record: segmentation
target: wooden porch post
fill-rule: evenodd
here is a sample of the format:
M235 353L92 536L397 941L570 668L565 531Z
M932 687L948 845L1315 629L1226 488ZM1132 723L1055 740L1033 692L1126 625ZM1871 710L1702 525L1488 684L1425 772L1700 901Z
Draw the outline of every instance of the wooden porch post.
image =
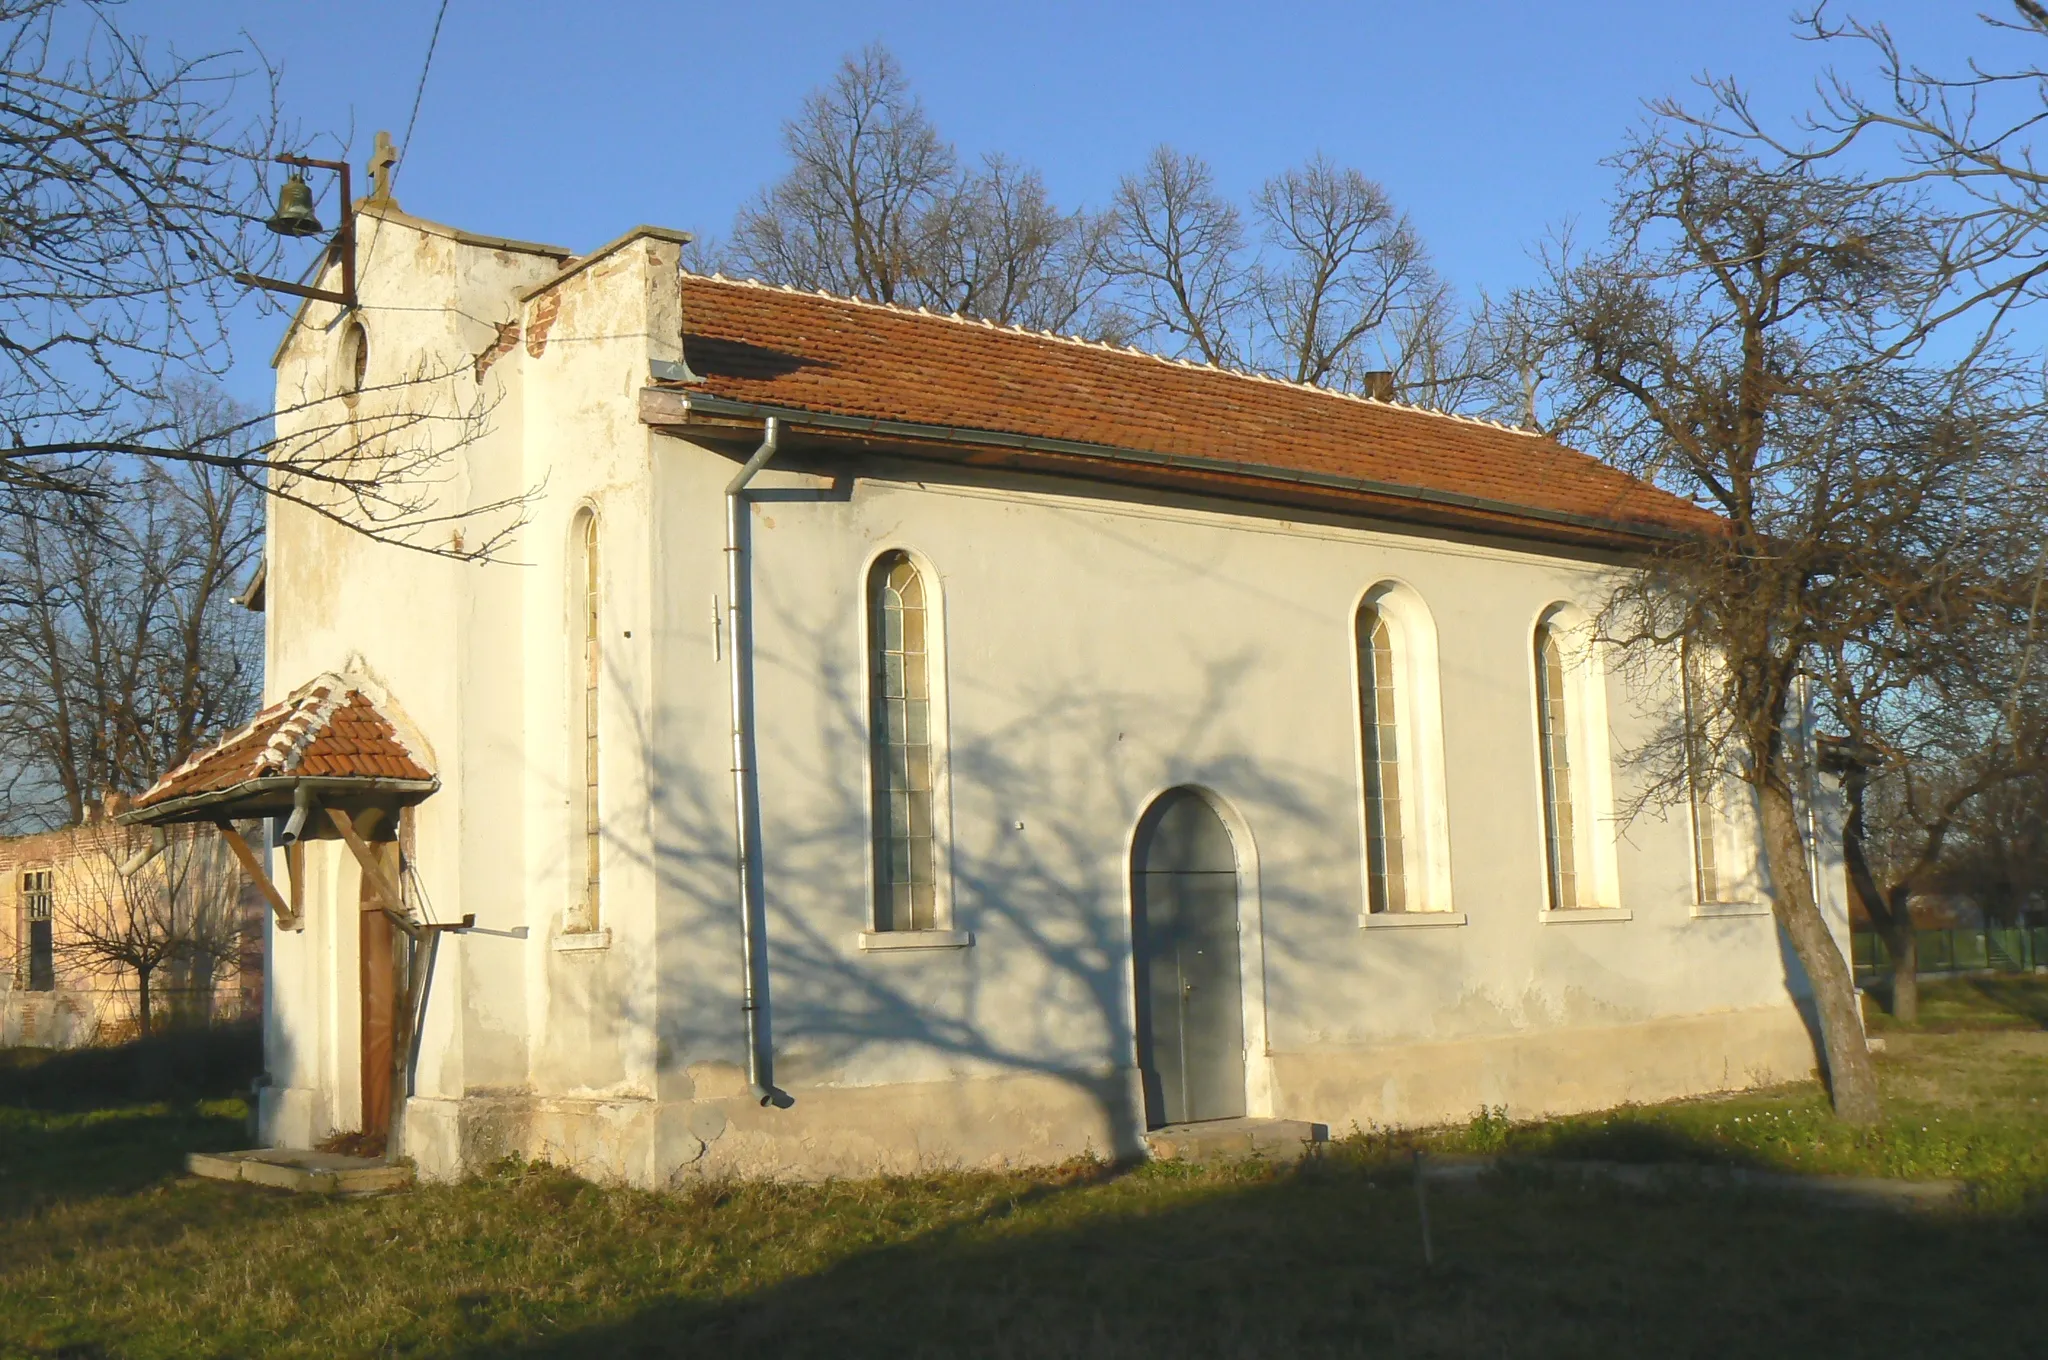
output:
M360 1071L363 1133L389 1138L393 1108L393 1069L398 1057L397 1042L399 982L399 962L394 925L383 908L383 893L375 878L367 872L362 876L359 947L361 1012ZM396 878L398 849L395 843L381 842L369 847L388 878Z

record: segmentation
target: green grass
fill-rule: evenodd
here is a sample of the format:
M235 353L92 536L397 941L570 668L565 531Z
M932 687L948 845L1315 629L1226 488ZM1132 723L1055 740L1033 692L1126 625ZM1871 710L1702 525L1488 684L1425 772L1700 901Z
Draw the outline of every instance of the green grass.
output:
M1866 1005L1867 1028L1875 1035L1901 1031L1946 1032L1990 1029L2026 1030L2048 1028L2048 988L2040 975L2002 975L1920 981L1920 1019L1915 1027L1902 1026L1878 1005Z
M2048 1224L2031 1206L2048 1186L2048 1031L1962 1030L1893 1036L1879 1062L1890 1114L1879 1131L1837 1129L1808 1087L1521 1125L1497 1115L1417 1136L1358 1135L1300 1169L1073 1166L1025 1174L976 1173L815 1185L707 1184L669 1195L590 1185L544 1167L506 1165L468 1182L364 1201L324 1201L182 1179L165 1160L178 1149L236 1143L240 1108L220 1086L91 1108L0 1093L0 1355L55 1356L1123 1356L2034 1355L2044 1349L2030 1306L2048 1285ZM1782 1197L1679 1190L1650 1194L1507 1178L1473 1193L1432 1192L1437 1266L1424 1268L1405 1151L1417 1142L1439 1149L1708 1161L1869 1174L1967 1176L1988 1188L1977 1208L1912 1214L1834 1212Z
M1434 1151L1641 1162L1707 1163L1824 1174L1967 1181L1983 1204L2012 1208L2026 1205L2048 1188L2048 1032L1995 1029L1925 1034L1892 1033L1877 1060L1886 1098L1884 1123L1873 1129L1850 1128L1832 1119L1824 1093L1813 1083L1720 1098L1635 1107L1518 1125L1494 1112L1482 1112L1466 1127L1432 1131L1414 1139Z

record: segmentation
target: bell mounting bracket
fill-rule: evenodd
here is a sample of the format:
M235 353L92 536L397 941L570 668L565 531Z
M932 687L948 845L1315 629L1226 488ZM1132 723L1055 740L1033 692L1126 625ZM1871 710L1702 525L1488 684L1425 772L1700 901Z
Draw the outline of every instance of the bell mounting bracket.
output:
M342 286L339 292L242 272L233 275L235 281L244 285L336 304L348 310L354 310L358 304L356 292L355 216L350 189L350 169L347 162L285 154L275 157L277 163L300 168L330 170L339 176L341 221L327 248L339 255L342 274Z

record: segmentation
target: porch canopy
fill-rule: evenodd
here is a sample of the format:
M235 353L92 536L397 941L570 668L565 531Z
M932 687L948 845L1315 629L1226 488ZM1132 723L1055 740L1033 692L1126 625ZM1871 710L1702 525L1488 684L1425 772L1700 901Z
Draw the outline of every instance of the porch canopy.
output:
M272 906L281 928L298 929L302 916L301 856L291 852L291 898L279 892L234 822L260 818L283 819L276 839L288 848L304 839L340 837L363 865L394 924L414 928L400 892L367 842L393 838L399 809L422 801L440 787L416 736L376 697L371 683L330 673L322 675L260 712L252 721L166 774L114 818L118 823L163 828L180 822L214 824Z

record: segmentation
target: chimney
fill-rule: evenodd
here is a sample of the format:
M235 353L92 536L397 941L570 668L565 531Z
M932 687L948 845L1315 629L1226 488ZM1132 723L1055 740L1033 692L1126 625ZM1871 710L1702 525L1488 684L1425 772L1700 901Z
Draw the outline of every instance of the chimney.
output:
M1392 371L1382 370L1373 370L1362 373L1363 395L1376 401L1391 402L1395 401L1395 376Z

